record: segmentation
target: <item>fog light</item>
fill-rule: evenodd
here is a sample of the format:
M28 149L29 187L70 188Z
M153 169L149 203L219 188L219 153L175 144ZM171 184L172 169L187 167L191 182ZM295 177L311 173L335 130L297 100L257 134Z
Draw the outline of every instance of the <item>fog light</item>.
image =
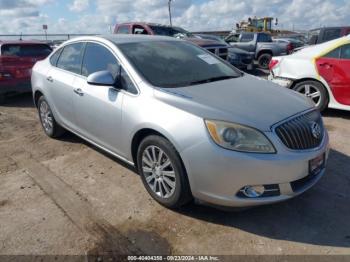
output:
M240 191L247 197L252 198L256 198L262 196L264 194L265 190L264 186L246 186Z

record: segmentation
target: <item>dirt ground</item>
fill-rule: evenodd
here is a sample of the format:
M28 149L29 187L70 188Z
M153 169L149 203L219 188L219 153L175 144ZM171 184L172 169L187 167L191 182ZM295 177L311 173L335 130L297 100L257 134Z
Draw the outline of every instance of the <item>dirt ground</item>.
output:
M192 204L178 211L172 211L162 207L150 198L137 175L132 168L98 150L72 134L68 134L59 140L49 139L42 130L30 95L22 95L8 100L4 105L0 106L0 255L79 255L108 253L117 254L193 254L203 255L208 254L222 255L239 254L285 254L350 254L350 112L332 110L324 113L324 119L330 134L332 148L326 175L316 186L301 196L287 202L269 206L260 207L240 212L224 212L211 208Z

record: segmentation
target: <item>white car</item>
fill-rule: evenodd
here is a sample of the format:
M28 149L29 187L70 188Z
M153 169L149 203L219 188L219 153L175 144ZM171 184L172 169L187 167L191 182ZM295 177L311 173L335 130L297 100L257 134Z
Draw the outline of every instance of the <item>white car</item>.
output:
M337 109L350 110L350 35L338 39L321 44L305 48L289 56L274 57L269 64L270 72L269 79L285 87L290 88L311 98L321 112L328 107Z

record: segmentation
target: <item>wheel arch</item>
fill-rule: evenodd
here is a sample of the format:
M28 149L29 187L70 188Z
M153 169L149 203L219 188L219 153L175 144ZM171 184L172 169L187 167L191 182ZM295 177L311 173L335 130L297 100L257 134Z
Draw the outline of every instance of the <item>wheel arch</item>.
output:
M261 51L260 49L257 55L257 59L258 58L263 54L269 54L273 56L273 54L272 50L266 49L262 49Z
M35 108L36 107L38 107L38 104L37 104L40 97L44 95L43 92L39 91L41 90L36 90L33 97L34 101Z
M172 140L169 136L165 135L164 132L159 131L154 128L146 127L148 128L142 128L137 131L133 136L131 142L131 156L133 161L136 168L138 167L137 158L137 151L142 140L147 137L153 135L157 135L162 137L169 141L174 147L182 162L183 164L183 161L180 154L177 146Z

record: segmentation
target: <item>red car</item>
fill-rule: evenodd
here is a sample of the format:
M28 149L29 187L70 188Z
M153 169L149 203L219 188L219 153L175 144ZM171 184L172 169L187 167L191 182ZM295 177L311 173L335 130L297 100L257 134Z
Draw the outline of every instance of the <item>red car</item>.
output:
M32 68L37 61L44 59L50 54L52 50L50 46L41 42L27 41L0 41L0 100L2 100L8 95L15 93L31 92L31 85L30 81Z

